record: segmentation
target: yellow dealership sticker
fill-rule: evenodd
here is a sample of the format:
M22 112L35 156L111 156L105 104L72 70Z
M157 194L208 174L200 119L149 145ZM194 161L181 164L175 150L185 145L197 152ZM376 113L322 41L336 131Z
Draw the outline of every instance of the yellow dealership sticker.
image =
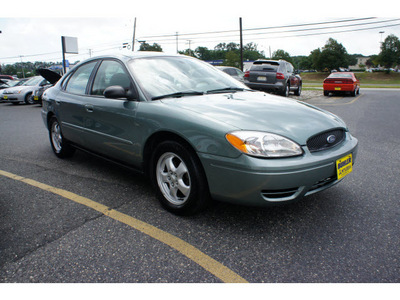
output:
M341 158L336 161L337 175L338 180L342 179L344 177L350 173L352 172L352 164L353 166L352 154L350 154L346 156Z

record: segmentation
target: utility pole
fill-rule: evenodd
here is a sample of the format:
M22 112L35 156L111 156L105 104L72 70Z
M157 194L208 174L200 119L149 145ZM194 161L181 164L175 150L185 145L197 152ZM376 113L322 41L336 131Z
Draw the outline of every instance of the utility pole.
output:
M176 32L176 47L177 55L179 53L178 48L178 32Z
M239 20L240 26L240 68L242 72L243 70L243 43L242 26L242 19L240 16Z
M189 45L189 55L192 55L191 46L191 44L192 40L187 40L187 42Z
M136 25L136 18L135 16L134 23L133 35L132 44L132 53L134 50L135 39Z

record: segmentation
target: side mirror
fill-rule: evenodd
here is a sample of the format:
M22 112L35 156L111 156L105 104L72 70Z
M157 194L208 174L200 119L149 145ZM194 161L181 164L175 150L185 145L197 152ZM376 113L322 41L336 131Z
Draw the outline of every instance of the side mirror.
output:
M130 91L126 92L124 88L121 86L116 85L114 86L110 86L105 89L103 93L106 98L116 99L123 98L127 98L128 100L132 100L137 99L137 97L136 93Z

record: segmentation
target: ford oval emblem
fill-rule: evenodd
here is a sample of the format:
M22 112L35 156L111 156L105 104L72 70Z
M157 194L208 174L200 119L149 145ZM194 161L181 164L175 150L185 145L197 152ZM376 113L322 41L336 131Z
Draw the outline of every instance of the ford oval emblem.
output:
M336 136L335 135L331 135L327 137L327 141L329 144L333 144L336 140Z

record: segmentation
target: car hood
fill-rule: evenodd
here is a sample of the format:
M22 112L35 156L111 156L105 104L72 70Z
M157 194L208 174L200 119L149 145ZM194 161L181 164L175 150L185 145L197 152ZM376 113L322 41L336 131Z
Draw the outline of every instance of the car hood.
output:
M239 92L228 94L217 94L201 96L193 96L162 100L163 103L176 106L184 110L192 111L196 115L200 114L210 119L230 125L233 130L248 130L270 132L284 136L304 146L308 138L318 133L334 128L346 128L345 123L338 117L326 111L302 102L282 97L259 92Z
M59 74L48 69L37 69L38 74L39 74L48 81L52 84L54 84L62 77Z

